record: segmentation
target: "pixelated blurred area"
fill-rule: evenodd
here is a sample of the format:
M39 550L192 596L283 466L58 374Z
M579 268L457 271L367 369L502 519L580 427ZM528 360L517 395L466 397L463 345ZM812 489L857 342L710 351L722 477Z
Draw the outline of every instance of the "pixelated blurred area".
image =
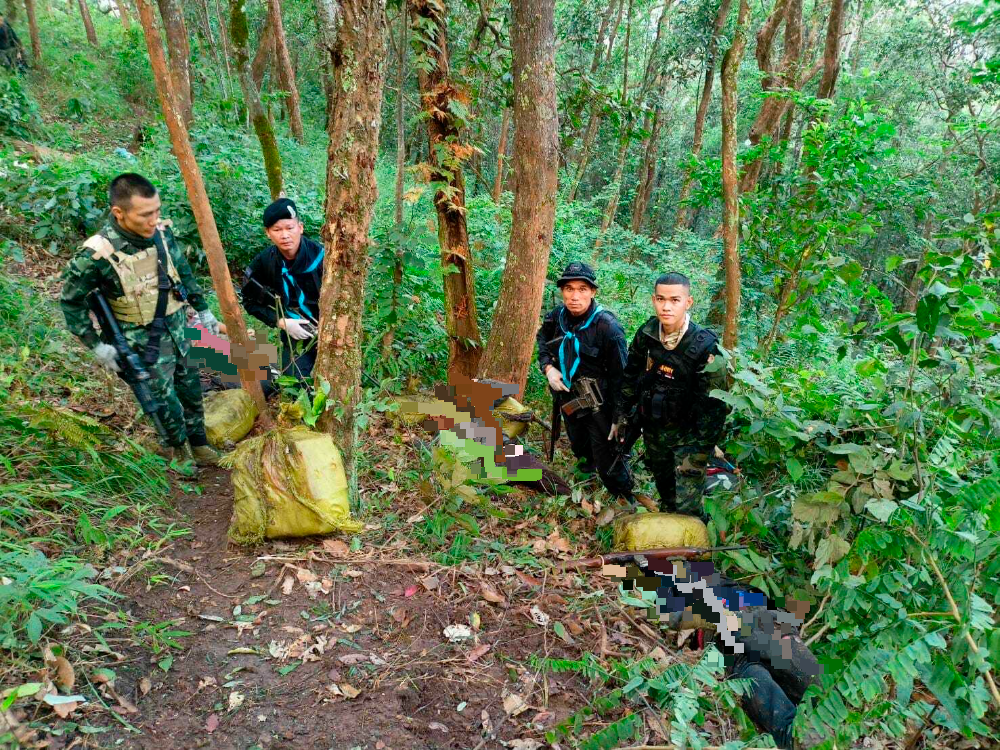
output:
M532 422L538 421L532 412L514 398L519 389L516 385L497 381L458 378L455 384L435 386L433 397L403 396L398 399L400 419L409 424L419 424L433 436L433 443L454 452L459 461L470 466L476 479L526 484L552 495L570 495L572 491L568 483L530 451L520 439Z

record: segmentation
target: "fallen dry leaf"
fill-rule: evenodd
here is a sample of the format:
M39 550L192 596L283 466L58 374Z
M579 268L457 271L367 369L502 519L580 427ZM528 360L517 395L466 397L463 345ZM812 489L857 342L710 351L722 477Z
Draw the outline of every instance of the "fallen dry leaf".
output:
M348 700L352 700L360 695L361 691L349 683L345 682L339 684L340 691Z
M482 598L488 602L501 605L506 604L506 598L487 583L483 582L481 585L481 592Z
M289 575L284 579L282 586L282 591L285 596L290 595L292 590L294 586L294 578Z
M511 693L504 697L503 702L503 707L506 713L511 716L516 716L529 708L523 697L517 694Z
M323 549L338 558L346 557L349 553L349 548L347 544L341 540L325 539L323 542Z
M394 621L404 628L410 622L411 618L405 607L397 607L393 610L391 615Z
M143 677L139 683L139 689L142 695L144 696L150 692L152 686L149 677Z
M344 655L338 657L338 661L346 665L353 665L369 661L368 655L361 653L353 653Z
M539 740L527 738L529 739L515 739L508 742L506 747L516 750L538 750L545 746Z
M514 569L514 572L521 581L526 584L530 586L536 587L541 585L542 581L539 580L520 571L521 570Z
M205 728L207 733L212 733L218 729L220 722L219 716L215 713L211 713L207 718Z
M439 579L435 576L431 575L420 579L420 583L425 589L429 591L437 589L439 587L440 583Z
M304 584L305 583L319 580L318 576L310 570L303 568L296 568L296 572L295 575L299 582Z
M530 610L531 619L539 626L544 627L550 622L550 616L543 611L541 609L538 605L533 605Z
M228 703L229 710L234 710L239 708L245 702L245 695L237 691L234 691L229 694Z
M467 660L470 662L475 662L491 650L491 644L481 644L471 649L467 656Z
M470 626L462 624L453 624L444 628L443 633L450 642L455 643L472 638L473 634Z
M428 725L428 729L440 731L444 733L448 733L449 729L443 724L439 722L430 722Z

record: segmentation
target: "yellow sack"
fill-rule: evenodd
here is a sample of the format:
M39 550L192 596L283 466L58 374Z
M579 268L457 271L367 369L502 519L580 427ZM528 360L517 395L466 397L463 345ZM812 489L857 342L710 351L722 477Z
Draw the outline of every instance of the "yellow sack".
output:
M363 526L351 519L346 475L340 452L329 435L300 428L276 428L263 435L242 442L235 451L223 458L223 465L233 469L234 507L228 535L231 540L240 544L255 544L266 538L296 537L328 534L335 531L356 532Z
M707 528L699 518L685 515L668 513L642 513L625 516L617 520L614 525L613 546L614 551L638 551L664 548L695 547L701 548L710 546Z
M232 389L210 393L204 397L205 427L208 440L211 445L219 449L230 450L251 430L258 414L258 408L248 392L242 389Z
M499 419L502 430L507 437L512 440L520 436L527 428L529 423L526 421L517 421L508 417L515 416L530 412L530 409L512 397L508 397L493 410L493 415Z

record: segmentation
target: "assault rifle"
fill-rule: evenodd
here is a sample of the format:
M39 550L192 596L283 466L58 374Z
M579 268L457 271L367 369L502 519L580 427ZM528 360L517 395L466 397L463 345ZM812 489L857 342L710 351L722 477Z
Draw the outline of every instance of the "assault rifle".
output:
M739 551L748 549L745 545L734 545L704 548L689 547L669 548L627 552L614 552L596 557L567 561L555 566L556 571L564 571L600 568L607 564L614 564L623 565L634 564L644 568L648 566L649 561L670 560L693 560L702 558L716 552Z
M163 444L167 444L168 436L160 417L161 404L154 395L149 384L150 376L138 354L133 351L118 324L107 301L101 292L95 290L88 295L88 302L98 321L104 341L114 347L117 353L118 375L132 390L142 410L150 420Z

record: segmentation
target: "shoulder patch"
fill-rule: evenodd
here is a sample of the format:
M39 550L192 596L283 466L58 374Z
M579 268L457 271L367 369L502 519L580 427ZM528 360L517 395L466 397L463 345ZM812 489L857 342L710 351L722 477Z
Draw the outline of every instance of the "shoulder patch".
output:
M101 259L110 261L115 251L113 245L107 238L100 234L96 234L88 238L84 241L83 246L93 251L92 257L94 260Z

